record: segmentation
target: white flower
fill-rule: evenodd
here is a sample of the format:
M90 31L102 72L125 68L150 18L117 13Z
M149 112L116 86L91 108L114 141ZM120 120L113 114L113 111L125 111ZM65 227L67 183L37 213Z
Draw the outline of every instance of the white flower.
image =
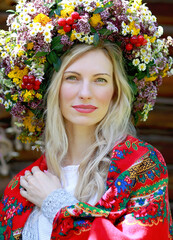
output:
M23 12L26 13L28 13L28 8L24 7L26 8L23 8Z
M0 104L3 104L4 101L3 98L0 97Z
M44 36L46 37L50 37L51 35L51 34L50 30L46 29L45 29L43 33Z
M163 35L163 28L164 27L160 26L159 25L158 30L155 34L154 32L154 36L156 36L158 38Z
M127 35L127 32L125 28L122 30L122 35L125 36Z
M142 55L146 55L147 53L146 49L142 48L140 52L141 52Z
M51 36L46 36L45 35L44 40L46 43L50 43L52 40Z
M23 17L23 22L27 24L28 23L31 21L31 17L27 14Z
M138 65L139 70L141 71L145 71L146 69L146 64L142 63Z
M157 20L156 16L152 15L151 20L152 22L156 22Z
M33 23L29 23L28 26L29 29L31 29L35 26L34 25Z
M31 36L36 36L37 32L35 30L31 30L30 33Z
M126 28L126 26L127 26L125 22L123 21L121 25L123 27L121 28Z
M8 109L9 108L9 104L6 100L4 103L5 109Z
M16 12L21 12L23 8L23 5L21 4L17 4L16 7Z
M90 36L89 39L88 43L91 44L93 43L94 37L95 36Z
M143 117L143 121L146 121L147 120L149 111L153 110L153 104L152 106L150 102L149 104L145 104L143 108L143 113L142 111Z
M132 63L133 63L134 66L138 66L140 63L139 59L133 59Z
M13 105L11 101L9 100L8 99L8 103L10 107Z
M1 55L2 58L4 59L8 56L6 52L2 52Z
M127 17L130 22L134 21L133 20L133 17L131 16L129 16Z
M11 28L14 30L16 30L17 22L15 21L11 24Z
M54 26L52 24L48 23L49 24L45 24L47 25L45 26L47 30L48 28L50 31L53 30Z
M145 57L144 60L144 61L147 65L150 61L150 57Z
M36 8L32 6L29 6L28 8L28 12L31 14L35 14L36 12Z
M78 32L74 33L76 38L79 39L82 35L82 33L76 33Z

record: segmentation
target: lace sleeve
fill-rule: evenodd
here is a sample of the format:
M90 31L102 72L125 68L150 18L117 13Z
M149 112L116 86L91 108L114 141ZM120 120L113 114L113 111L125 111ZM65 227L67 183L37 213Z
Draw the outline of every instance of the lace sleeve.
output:
M42 207L41 205L41 210L44 216L52 223L53 223L53 220L57 212L62 208L66 206L72 205L77 203L78 202L79 202L74 196L63 189L58 189L49 194L48 196L43 202Z

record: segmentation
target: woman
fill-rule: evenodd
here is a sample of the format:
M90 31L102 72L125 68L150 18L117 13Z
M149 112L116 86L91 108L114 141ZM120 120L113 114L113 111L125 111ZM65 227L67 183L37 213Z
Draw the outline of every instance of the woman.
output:
M51 43L51 51L46 55L49 68L53 66L56 71L53 76L46 95L47 106L46 110L45 139L45 153L41 158L14 177L7 187L0 205L0 236L4 239L77 239L119 239L123 240L142 239L172 239L172 222L170 214L168 201L167 170L163 157L156 149L147 143L135 138L135 129L131 121L131 112L135 105L134 96L137 96L134 90L135 79L133 85L130 81L130 73L140 78L145 73L144 64L140 66L136 75L134 71L137 55L131 52L129 43L123 40L123 45L126 49L125 54L111 39L117 38L116 29L106 32L108 41L105 37L105 28L100 29L104 24L108 27L112 26L110 20L110 14L115 14L115 7L105 0L105 7L99 8L88 21L92 26L91 30L94 34L94 43L92 36L79 37L75 32L81 30L84 19L86 28L86 20L91 13L91 8L95 12L96 5L91 2L88 14L84 14L84 9L80 13L83 17L77 15L78 5L75 10L66 6L66 0L61 15L68 13L75 19L75 31L69 30L66 24L64 29L62 17L58 21L58 29L60 36L54 38ZM30 89L32 86L35 91L39 90L32 74L40 74L41 61L37 66L38 55L33 55L41 41L34 41L35 47L31 47L31 42L27 43L27 55L21 55L22 70L29 74L22 77L22 84L18 86L24 89L18 101L24 100L25 104L35 92ZM40 21L42 25L40 32L36 35L39 39L43 33L43 27L47 24L51 28L50 24L51 20L42 15L34 15L34 23ZM123 61L124 53L127 58L125 67L131 66L133 61L134 66L125 70ZM145 115L149 111L143 103L141 114ZM145 46L144 36L140 35L136 38ZM134 51L145 51L139 45L134 47ZM140 85L138 99L143 93L144 88ZM34 136L33 129L29 125L30 137ZM86 0L85 4L79 5L81 9L89 6ZM9 78L14 75L14 71L7 74ZM56 67L61 58L61 64L60 69ZM43 91L43 84L36 96ZM134 44L135 36L129 40ZM35 63L27 70L31 61ZM70 23L71 19L65 19L66 23ZM44 56L45 52L40 52L40 57ZM2 62L6 66L8 58ZM47 78L50 73L45 71ZM78 42L72 44L73 39ZM112 17L113 24L116 18ZM27 105L31 108L32 102ZM98 13L104 9L103 14ZM98 42L98 37L103 40ZM22 124L27 124L24 119ZM123 7L123 11L129 9ZM52 35L56 33L54 28ZM17 67L13 70L19 71ZM106 24L106 17L109 21ZM150 64L148 68L154 66ZM162 71L166 71L164 66ZM28 29L32 28L31 24ZM86 40L86 44L82 43Z
M167 193L167 170L161 154L151 146L133 137L135 132L130 121L132 95L130 87L127 82L122 65L121 49L109 44L101 47L97 47L85 45L77 45L64 57L60 71L53 76L52 82L48 91L46 133L46 164L43 157L23 171L14 179L19 182L17 187L25 203L23 207L28 210L23 212L21 216L17 215L15 219L22 219L22 239L51 239L62 239L117 239L155 239L159 236L163 239L171 239L169 232L169 217ZM101 213L98 209L103 209Z

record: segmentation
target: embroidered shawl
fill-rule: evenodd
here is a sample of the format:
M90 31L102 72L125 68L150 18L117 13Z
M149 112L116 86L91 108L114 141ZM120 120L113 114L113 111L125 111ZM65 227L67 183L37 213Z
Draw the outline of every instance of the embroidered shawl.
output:
M168 178L166 165L164 160L159 151L148 144L129 135L126 140L113 148L111 160L111 164L109 170L106 183L106 192L95 206L89 204L84 202L80 202L75 205L64 207L57 213L54 219L51 240L57 239L64 240L69 239L76 240L80 239L85 240L85 239L94 240L98 239L111 240L115 239L122 240L154 240L159 239L164 240L173 239L172 222L169 206L168 195ZM34 205L21 196L19 191L20 187L20 176L24 175L25 170L30 170L34 166L39 166L42 171L47 169L44 154L41 158L15 176L8 185L4 193L0 206L0 239L8 240L21 239L21 233L26 221L34 206Z

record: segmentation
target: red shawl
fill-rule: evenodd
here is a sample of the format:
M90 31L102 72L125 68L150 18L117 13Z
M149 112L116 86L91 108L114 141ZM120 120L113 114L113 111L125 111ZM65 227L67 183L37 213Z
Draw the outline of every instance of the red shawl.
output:
M56 239L62 239L83 240L87 239L91 240L102 239L106 240L110 239L125 240L164 240L173 239L172 222L169 208L168 195L168 178L166 165L162 156L159 152L150 145L131 136L129 136L125 141L113 148L111 163L108 174L106 184L107 188L106 192L94 207L87 203L80 202L75 205L64 207L57 213L54 219L51 240ZM42 171L47 169L44 154L41 158L15 176L8 185L4 193L0 206L0 239L8 240L21 239L21 233L26 221L34 206L34 205L20 195L20 178L28 168L29 171L34 166L39 166Z

